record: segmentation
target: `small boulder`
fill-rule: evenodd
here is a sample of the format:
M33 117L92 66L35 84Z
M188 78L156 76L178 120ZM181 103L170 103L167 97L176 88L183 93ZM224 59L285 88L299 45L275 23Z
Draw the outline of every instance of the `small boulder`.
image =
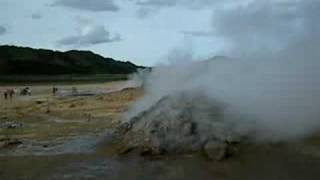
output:
M14 129L23 127L23 123L20 123L12 121L6 121L8 122L4 122L3 124L0 124L0 128L9 129Z
M0 148L6 148L15 147L20 145L24 143L23 142L17 139L3 138L5 139L0 139Z
M15 129L23 126L22 125L21 123L12 123L14 124L9 124L7 127L7 129Z
M220 161L226 158L227 156L227 144L222 142L214 141L209 141L204 145L204 149L205 155L206 155L208 159L216 161Z
M39 99L34 102L39 105L44 103L48 100L41 99Z
M127 133L131 128L131 124L126 122L127 123L123 123L117 126L115 130L114 134L122 136L123 135Z

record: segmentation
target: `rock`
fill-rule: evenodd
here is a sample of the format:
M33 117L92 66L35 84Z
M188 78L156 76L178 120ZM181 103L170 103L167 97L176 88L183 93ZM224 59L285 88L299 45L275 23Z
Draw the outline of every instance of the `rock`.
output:
M22 141L21 141L17 139L14 139L7 142L8 147L9 146L16 146L22 144Z
M10 129L14 129L22 126L22 124L10 124L10 126L9 124L7 128Z
M10 121L6 121L8 122L4 122L4 123L0 125L0 128L11 129L21 128L23 125L23 123L21 123Z
M204 146L204 151L207 158L211 160L220 161L226 158L227 156L227 144L222 142L212 141L208 141Z
M197 127L197 124L193 122L188 122L190 123L184 123L186 124L182 125L182 130L181 130L183 135L185 136L189 136L194 135L198 132L196 132L197 130L196 131Z
M3 120L7 120L10 119L6 116L2 116L0 119Z
M154 157L162 155L166 153L166 151L165 150L158 147L144 146L140 148L139 151L140 156L145 157Z
M42 145L43 148L48 148L50 146L47 144Z
M37 105L38 104L42 104L46 102L48 100L39 99L35 101Z
M134 147L126 146L124 146L124 147L118 150L118 154L120 155L124 155L127 154L135 149Z
M123 123L117 126L115 130L114 134L118 135L118 136L126 134L131 128L131 127L130 123L124 122L126 123Z
M149 156L153 154L153 152L151 148L147 147L142 147L140 151L140 156Z
M23 144L23 142L17 139L3 138L5 139L0 139L0 148L8 148L18 146L22 144Z

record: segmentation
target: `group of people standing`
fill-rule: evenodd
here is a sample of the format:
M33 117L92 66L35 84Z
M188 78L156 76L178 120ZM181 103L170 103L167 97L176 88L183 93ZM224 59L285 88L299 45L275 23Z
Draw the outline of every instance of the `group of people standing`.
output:
M4 99L7 100L8 99L12 100L12 99L15 94L15 90L11 88L9 89L7 89L5 90L3 96L4 94Z
M16 93L17 95L18 91L19 90L12 88L8 88L4 90L3 93L3 98L6 100L12 100L14 97ZM20 95L23 96L27 96L27 95L31 96L31 89L28 87L26 87L20 90Z
M17 89L12 88L8 88L3 91L2 90L3 94L3 98L6 100L12 100L14 98L15 94L19 93L20 96L31 96L31 88L27 87L24 87L26 88L22 88L19 92ZM58 94L60 90L56 87L52 87L52 92L53 96L59 95ZM72 87L71 91L72 95L74 95L78 94L78 89L76 87ZM1 94L1 89L0 88L0 92Z

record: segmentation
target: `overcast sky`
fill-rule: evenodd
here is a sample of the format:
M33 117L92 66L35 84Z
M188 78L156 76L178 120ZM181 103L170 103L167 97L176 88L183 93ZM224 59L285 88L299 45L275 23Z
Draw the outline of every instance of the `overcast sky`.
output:
M62 50L78 49L91 50L104 56L122 60L129 60L140 65L153 65L160 62L173 55L179 54L179 51L188 51L195 58L207 58L220 53L226 48L228 39L249 43L258 40L253 37L265 37L263 45L268 46L278 44L272 40L280 39L286 41L293 38L289 35L299 33L299 22L305 9L304 5L309 3L320 4L315 0L271 0L267 1L257 0L27 0L0 0L0 44L9 44L21 46L29 46L37 48L46 48ZM251 32L260 32L255 34Z

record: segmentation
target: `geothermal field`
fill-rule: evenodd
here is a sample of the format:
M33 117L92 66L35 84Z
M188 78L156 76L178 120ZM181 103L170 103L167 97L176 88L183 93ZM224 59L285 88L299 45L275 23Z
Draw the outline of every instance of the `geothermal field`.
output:
M289 138L287 133L282 138L276 139L272 136L261 136L265 134L254 126L238 126L235 120L247 123L248 119L244 120L244 116L229 114L228 104L218 99L208 98L203 91L175 92L159 99L149 100L150 91L148 81L142 86L135 80L103 83L77 84L68 85L64 84L34 84L29 86L32 90L32 96L25 96L15 95L11 100L1 97L0 156L0 179L194 179L198 178L207 179L317 179L320 175L318 169L320 165L320 135L314 134L297 138ZM13 88L18 89L25 86L3 85L1 89ZM53 95L51 87L58 87L58 92ZM145 103L153 104L147 107ZM71 92L76 88L77 92Z
M0 180L235 180L320 180L320 0L40 0L0 0Z

